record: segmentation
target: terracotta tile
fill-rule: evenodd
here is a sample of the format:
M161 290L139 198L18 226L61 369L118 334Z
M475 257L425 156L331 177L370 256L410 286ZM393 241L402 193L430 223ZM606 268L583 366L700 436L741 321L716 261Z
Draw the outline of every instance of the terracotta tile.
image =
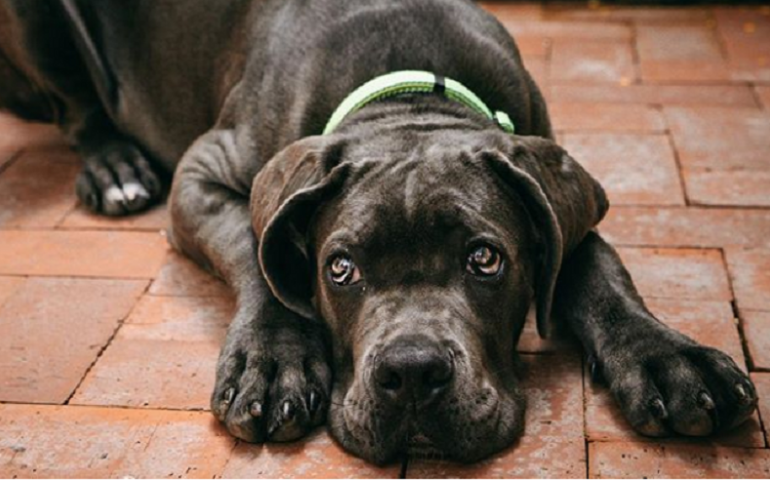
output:
M737 305L740 310L751 309L770 311L770 249L766 248L746 249L731 248L726 251L726 257Z
M189 259L174 251L169 251L161 270L152 284L149 291L150 295L175 296L232 296L232 292L226 284L212 275L204 271Z
M577 438L583 436L582 404L583 400L582 373L582 364L579 353L560 353L553 355L521 355L525 368L522 382L528 403L526 419L525 437L529 436L537 439L562 437Z
M0 277L0 307L25 283L26 279L23 277Z
M568 22L556 21L541 21L516 17L510 17L502 14L497 17L515 38L519 36L542 36L553 39L567 39L601 41L629 41L632 37L632 32L630 26L619 24L598 24L591 22L572 21Z
M659 7L650 7L628 6L596 3L596 5L589 4L589 8L585 8L584 4L574 3L565 3L546 3L544 13L547 19L562 20L567 21L571 20L605 22L631 22L639 24L667 24L674 23L678 25L689 25L700 24L705 25L712 17L706 9L696 7L674 8L669 6Z
M124 409L12 405L0 405L0 470L7 477L122 478L211 478L221 473L235 443L231 437L217 425L209 413L200 412L141 411Z
M770 86L756 86L755 89L759 98L763 105L765 110L770 110Z
M770 59L770 17L761 8L753 7L745 7L731 8L716 8L714 12L718 31L722 37L723 42L729 58L734 59L738 58L757 59Z
M751 375L752 380L756 388L759 399L758 407L765 426L766 435L769 441L770 439L770 425L768 425L768 421L770 418L770 373L765 373L753 372Z
M740 75L726 61L682 60L643 60L639 66L641 78L644 83L721 83L730 82Z
M376 467L346 452L323 431L317 431L309 437L297 442L282 444L253 445L242 442L234 449L222 474L222 478L398 478L402 466L397 464L385 467Z
M632 204L637 205L684 205L684 200L673 152L666 135L644 135L589 133L590 134L568 133L563 136L562 146L596 178L605 189L612 205Z
M4 112L0 112L0 150L9 150L14 151L22 149L36 149L54 147L61 147L66 144L64 139L58 128L51 124L27 122L19 118Z
M730 60L729 64L731 71L731 79L737 82L741 81L746 82L762 82L760 83L770 82L770 56L766 55L751 57L744 57Z
M556 438L538 439L525 437L512 447L498 455L474 464L466 465L426 460L410 460L406 478L586 478L586 456L585 443L582 438Z
M537 332L534 305L527 314L527 317L521 335L517 344L517 351L521 353L545 353L568 352L582 352L582 347L577 339L571 331L565 321L557 319L553 320L549 337L545 339L541 338Z
M415 459L410 460L407 476L414 477L508 478L513 477L573 477L584 476L585 453L584 449L581 363L578 354L560 354L556 355L523 355L526 371L523 381L526 397L528 402L525 433L521 440L511 447L496 455L475 465L465 466L453 463Z
M640 69L642 78L645 83L714 83L737 82L770 82L770 56L765 55L749 56L727 58L708 60L694 56L690 58L683 57L678 59L656 60L645 59L642 55Z
M509 2L491 0L493 1L484 1L478 2L481 7L501 20L513 20L522 19L534 20L542 18L542 4L537 2L517 2L513 3Z
M576 42L571 39L561 39L554 42L552 49L550 72L550 79L554 82L608 82L626 84L633 83L637 77L632 56L630 43L588 42Z
M752 369L770 370L770 311L761 311L742 309L740 312L744 335L751 360ZM770 408L764 418L766 422L770 421ZM768 407L770 407L770 390L766 394L768 397Z
M629 271L641 295L645 297L709 300L716 301L728 301L732 299L727 277L721 254L718 250L647 248L619 248L618 252Z
M735 328L733 310L729 301L703 300L694 300L675 298L653 298L645 299L645 304L656 317L663 322L670 325L686 323L695 325L707 319L707 323L717 322Z
M137 407L186 409L208 409L210 394L213 389L216 360L233 311L232 301L225 298L167 297L148 297L142 299L110 345L89 373L69 404L106 405Z
M735 107L747 107L756 108L756 101L750 87L743 85L631 85L626 86L610 85L552 85L549 100L557 102L617 103L679 105L713 105Z
M523 57L523 62L526 69L532 77L535 82L538 86L543 86L548 84L549 74L549 65L547 60L542 57L533 57Z
M551 49L552 42L547 38L540 36L518 36L514 39L520 53L524 57L532 57L544 59L548 56Z
M688 445L660 445L638 442L595 442L589 444L589 478L728 478L766 478L770 473L770 450Z
M124 217L110 217L94 214L88 211L84 207L79 206L71 210L66 217L63 222L59 224L59 228L79 230L128 230L151 231L160 231L170 226L170 220L168 211L165 205L160 205L148 211L137 214Z
M697 205L770 207L770 162L766 170L761 171L749 170L722 170L700 169L684 169L683 174L687 191L687 196L691 204Z
M714 209L692 208L652 208L619 206L611 208L607 216L600 226L600 230L606 239L615 245L649 245L699 247L748 246L766 244L770 234L770 211L757 209Z
M0 311L0 400L33 403L62 403L69 397L89 367L117 329L120 321L126 317L147 284L143 281L52 278L31 278L17 288L16 293L4 303Z
M584 103L549 103L548 110L555 129L568 132L575 131L630 132L658 133L664 131L666 127L660 111L646 105L619 105L599 103L588 104Z
M770 128L770 113L754 110L699 107L697 108L665 108L664 112L672 133L673 139L683 167L688 168L708 168L718 170L741 169L769 171L770 167L767 152L770 148L770 136L766 135Z
M62 149L48 149L22 153L0 176L0 191L4 192L0 198L0 228L36 227L52 227L58 223L76 202L75 191L75 179L81 167L81 161L75 153Z
M126 232L16 231L0 231L0 242L3 246L0 256L0 274L52 276L77 276L131 278L153 278L160 268L168 248L164 237L156 233Z
M658 25L639 25L636 29L636 44L641 62L650 61L666 61L679 60L720 62L723 58L718 40L714 30L705 26L675 25L668 26Z

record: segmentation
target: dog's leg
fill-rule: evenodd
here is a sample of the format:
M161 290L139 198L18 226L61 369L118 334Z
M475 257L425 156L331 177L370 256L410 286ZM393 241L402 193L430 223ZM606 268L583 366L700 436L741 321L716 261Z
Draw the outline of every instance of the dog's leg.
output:
M263 278L257 259L257 241L252 229L248 202L255 161L238 153L231 131L213 131L203 136L188 150L178 168L170 197L172 224L172 242L177 248L222 277L234 288L237 296L237 312L231 324L218 362L216 383L211 402L212 411L234 436L252 442L292 440L302 436L325 419L331 382L325 325L298 316L283 306L273 295Z
M84 159L84 167L77 180L76 189L80 201L93 211L109 215L122 215L139 211L158 201L162 193L162 186L155 169L136 145L119 132L107 113L94 87L94 79L90 76L81 52L75 44L63 10L57 2L50 0L31 2L24 0L9 0L0 5L0 16L5 30L0 37L8 64L12 65L17 74L27 79L48 101L53 108L54 119Z
M756 407L757 399L754 387L746 374L724 353L702 345L660 323L644 305L618 255L598 234L591 232L564 263L557 286L555 313L570 324L586 349L594 376L601 375L606 381L627 419L638 432L651 436L662 436L674 433L699 436L731 428L747 419Z

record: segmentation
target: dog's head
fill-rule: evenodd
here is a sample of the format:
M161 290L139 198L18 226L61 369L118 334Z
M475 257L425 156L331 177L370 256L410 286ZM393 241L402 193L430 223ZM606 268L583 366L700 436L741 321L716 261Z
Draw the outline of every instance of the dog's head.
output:
M500 132L464 132L453 131L392 135L357 142L341 135L308 138L292 145L271 160L255 180L252 197L253 228L260 239L260 260L264 275L275 295L288 307L306 317L324 319L334 337L335 379L329 415L331 433L350 451L381 464L406 451L438 454L463 461L473 461L509 445L523 430L524 401L514 372L515 346L532 299L536 299L539 329L544 333L561 259L603 216L608 206L602 189L567 153L547 139L511 136Z

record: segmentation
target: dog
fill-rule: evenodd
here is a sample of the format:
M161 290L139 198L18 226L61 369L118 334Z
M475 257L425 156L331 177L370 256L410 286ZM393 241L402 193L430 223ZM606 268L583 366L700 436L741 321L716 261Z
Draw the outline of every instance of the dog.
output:
M514 40L492 16L466 0L236 0L216 3L203 0L39 0L6 0L0 8L0 72L4 77L3 104L26 117L55 119L85 162L76 184L80 202L100 215L124 215L140 211L162 199L166 179L174 171L169 197L171 244L204 268L226 280L237 295L237 309L219 359L210 409L232 435L249 442L296 440L326 421L333 437L349 452L381 465L407 454L438 455L466 463L479 460L510 445L523 432L525 403L517 376L515 347L531 304L536 306L538 331L547 334L552 317L567 323L583 345L593 373L605 381L632 427L645 436L707 435L734 427L749 417L758 403L755 388L745 373L724 353L701 345L662 324L647 309L615 251L595 230L609 207L603 188L555 142L543 96L523 65Z

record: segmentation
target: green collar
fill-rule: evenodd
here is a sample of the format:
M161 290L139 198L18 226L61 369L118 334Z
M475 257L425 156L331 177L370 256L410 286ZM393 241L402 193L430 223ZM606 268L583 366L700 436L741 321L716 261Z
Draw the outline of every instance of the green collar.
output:
M504 130L510 133L514 133L514 126L510 118L504 111L493 111L473 92L457 81L425 71L412 71L407 70L394 72L374 78L358 88L345 98L333 113L322 133L328 134L335 130L346 117L372 102L402 94L423 93L439 93L468 107L494 121Z

